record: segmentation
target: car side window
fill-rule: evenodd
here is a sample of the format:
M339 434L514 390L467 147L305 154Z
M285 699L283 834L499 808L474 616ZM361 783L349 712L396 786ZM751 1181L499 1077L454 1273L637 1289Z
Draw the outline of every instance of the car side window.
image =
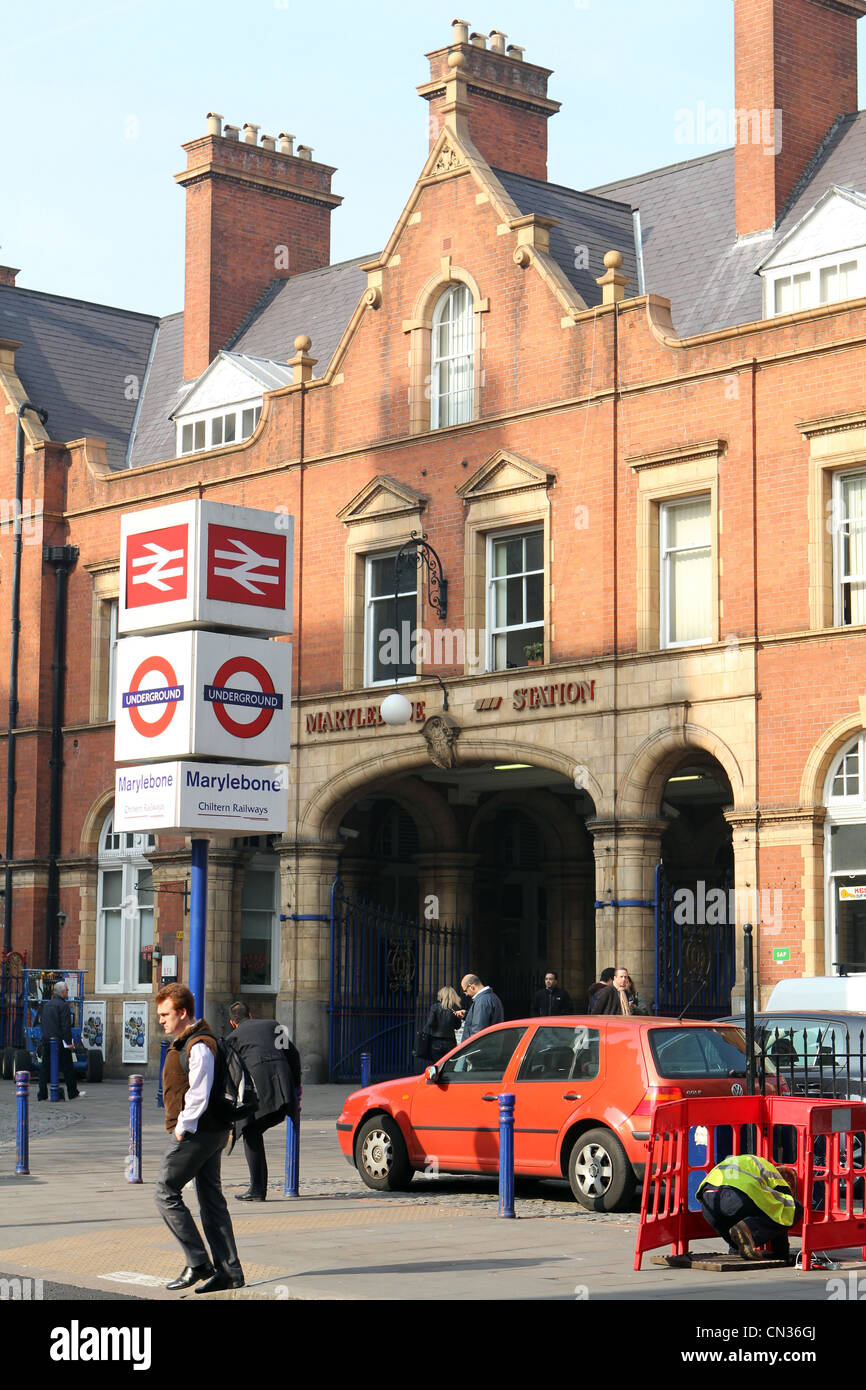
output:
M443 1082L456 1083L467 1082L488 1084L501 1081L518 1044L525 1033L525 1028L515 1027L482 1034L472 1038L438 1070L438 1079Z
M542 1025L536 1030L521 1064L516 1081L564 1081L576 1079L591 1079L598 1076L600 1061L600 1030L581 1025L563 1026Z

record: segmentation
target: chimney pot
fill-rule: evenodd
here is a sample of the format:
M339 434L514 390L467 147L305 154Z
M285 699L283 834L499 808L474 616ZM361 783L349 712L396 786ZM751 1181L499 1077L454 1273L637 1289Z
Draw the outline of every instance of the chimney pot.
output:
M312 160L313 147L309 147L305 145L299 145L297 149L297 157L308 161Z
M274 151L276 148L276 142L274 138L268 135L262 135L260 143L262 148Z
M452 20L452 42L455 44L466 44L469 39L469 22L458 19Z
M226 124L223 131L223 139L238 140L239 136L239 128L230 124Z
M278 137L280 144L280 149L281 153L292 156L294 155L294 135L285 132L281 132Z
M486 37L480 33L474 32L470 36L470 41L472 45L482 49L486 49Z
M246 122L243 127L244 135L244 142L251 145L256 145L258 134L260 127Z
M220 136L222 132L222 122L223 118L221 114L210 112L207 115L207 134L215 136Z
M508 46L506 56L508 56L516 61L523 61L525 49L523 47L517 46L512 44Z
M497 53L505 54L505 40L508 36L502 31L492 30L489 35L490 41L490 50Z

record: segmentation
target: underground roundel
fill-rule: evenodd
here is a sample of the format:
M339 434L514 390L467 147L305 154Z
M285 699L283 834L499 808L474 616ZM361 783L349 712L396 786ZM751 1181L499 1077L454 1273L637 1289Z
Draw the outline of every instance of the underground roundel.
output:
M262 663L248 654L235 656L224 662L216 672L211 683L204 686L203 699L212 705L215 716L225 731L235 738L248 739L261 735L269 727L275 712L283 708L283 696L276 691L269 673Z

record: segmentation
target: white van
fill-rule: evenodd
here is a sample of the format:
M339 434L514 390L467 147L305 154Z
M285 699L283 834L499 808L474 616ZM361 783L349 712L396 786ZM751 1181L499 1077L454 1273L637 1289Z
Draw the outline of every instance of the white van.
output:
M763 1011L773 1013L795 1011L824 1012L853 1012L866 1014L866 973L844 976L822 976L784 979L775 986Z

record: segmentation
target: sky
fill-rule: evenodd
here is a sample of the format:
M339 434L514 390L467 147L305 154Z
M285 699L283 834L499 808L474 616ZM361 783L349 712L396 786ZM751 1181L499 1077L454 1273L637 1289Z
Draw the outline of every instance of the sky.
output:
M268 134L290 131L324 163L338 167L331 186L345 201L332 217L332 262L375 253L384 246L427 155L426 106L414 89L430 75L424 53L449 45L456 0L380 0L373 5L331 0L117 0L38 1L29 7L2 0L4 45L0 58L0 119L3 177L0 198L0 263L20 268L19 286L161 315L183 306L184 194L172 177L187 164L181 145L206 133L206 112L215 111L237 127L251 121ZM563 108L549 123L549 179L572 187L587 188L710 152L726 143L714 138L733 104L733 0L535 0L468 0L460 16L476 31L504 30L530 62L554 69L548 92ZM861 72L866 31L861 24Z

